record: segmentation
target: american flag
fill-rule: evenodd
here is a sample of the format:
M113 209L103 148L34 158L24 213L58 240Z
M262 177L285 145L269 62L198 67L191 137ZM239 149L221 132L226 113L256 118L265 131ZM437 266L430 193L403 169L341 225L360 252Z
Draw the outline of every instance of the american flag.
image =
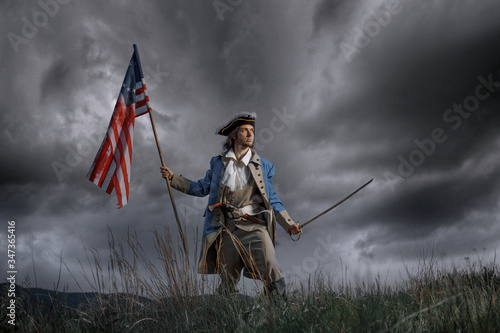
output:
M134 43L134 52L130 61L110 122L107 132L87 177L91 181L106 191L110 195L114 190L117 196L119 208L128 203L132 152L133 132L134 128L135 118L139 116L147 113L151 110L137 47Z

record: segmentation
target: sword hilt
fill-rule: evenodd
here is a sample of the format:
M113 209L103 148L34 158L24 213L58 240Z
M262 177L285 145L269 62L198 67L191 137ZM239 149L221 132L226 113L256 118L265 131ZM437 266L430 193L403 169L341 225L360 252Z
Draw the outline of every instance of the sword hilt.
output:
M300 232L298 235L299 236L295 239L294 239L292 234L291 233L289 234L290 238L294 241L298 241L303 233L302 231L302 227L304 227L298 223L300 222L298 221L295 223L298 225Z

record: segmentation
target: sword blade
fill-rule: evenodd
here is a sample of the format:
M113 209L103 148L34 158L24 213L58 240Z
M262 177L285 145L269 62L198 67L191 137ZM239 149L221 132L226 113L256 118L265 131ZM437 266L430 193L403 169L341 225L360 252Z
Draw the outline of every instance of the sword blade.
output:
M347 200L353 196L373 181L373 178L360 187L346 197L329 208L323 212L304 223L300 225L300 229L301 229L305 226L310 223L329 212Z

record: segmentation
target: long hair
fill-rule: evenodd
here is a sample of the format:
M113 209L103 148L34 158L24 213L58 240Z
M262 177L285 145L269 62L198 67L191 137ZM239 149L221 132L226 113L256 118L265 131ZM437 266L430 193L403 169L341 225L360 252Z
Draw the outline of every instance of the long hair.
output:
M237 133L239 127L237 127L227 135L227 139L226 140L223 144L223 155L227 154L234 146L235 141L236 143Z

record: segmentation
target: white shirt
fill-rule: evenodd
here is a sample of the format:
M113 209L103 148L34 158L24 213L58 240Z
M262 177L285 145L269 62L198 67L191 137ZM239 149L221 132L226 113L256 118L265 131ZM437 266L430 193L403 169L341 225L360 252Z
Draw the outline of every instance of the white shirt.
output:
M249 181L251 174L249 168L247 168L249 162L250 162L252 155L251 149L248 149L247 153L242 157L240 161L237 161L233 148L226 154L225 158L229 158L224 174L221 181L222 184L228 186L231 191L235 192L243 188L244 185Z

